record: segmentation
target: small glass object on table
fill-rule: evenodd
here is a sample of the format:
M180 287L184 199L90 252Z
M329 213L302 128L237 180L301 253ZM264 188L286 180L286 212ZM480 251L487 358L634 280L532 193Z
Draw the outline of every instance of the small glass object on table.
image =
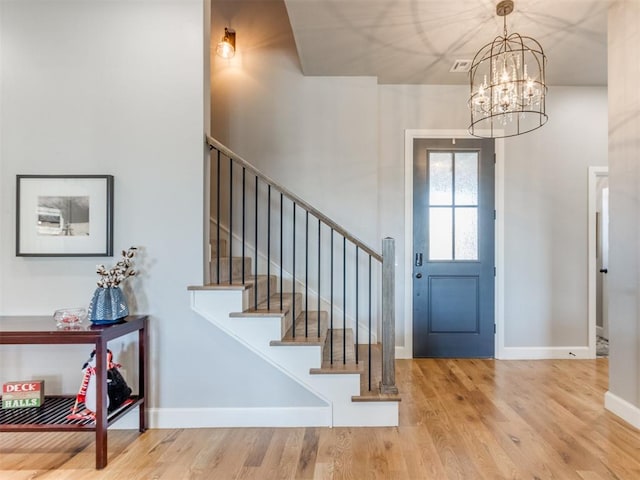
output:
M58 328L64 330L78 330L82 328L82 323L87 319L87 309L80 307L75 308L67 308L59 309L54 312L54 319Z

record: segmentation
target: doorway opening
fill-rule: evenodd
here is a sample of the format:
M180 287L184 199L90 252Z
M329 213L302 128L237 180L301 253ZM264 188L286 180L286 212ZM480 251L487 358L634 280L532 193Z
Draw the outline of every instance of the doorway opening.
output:
M589 178L588 199L589 203L588 246L588 317L589 351L592 358L604 356L608 356L608 333L609 329L608 306L608 284L607 280L608 268L608 173L608 167L589 167Z
M495 141L496 162L495 167L495 207L497 214L495 222L495 265L496 269L495 286L495 319L496 333L494 337L495 343L495 351L494 355L496 359L505 358L506 353L504 343L505 334L504 323L504 218L504 139L498 137ZM413 188L414 141L421 139L455 139L474 139L466 130L408 129L405 133L405 214L405 230L404 252L413 252ZM405 319L397 325L399 333L397 338L402 339L396 347L396 358L413 358L413 324L411 314L401 316ZM406 253L403 266L402 283L404 287L404 300L403 311L407 313L412 312L414 294L413 290L414 262L414 256Z

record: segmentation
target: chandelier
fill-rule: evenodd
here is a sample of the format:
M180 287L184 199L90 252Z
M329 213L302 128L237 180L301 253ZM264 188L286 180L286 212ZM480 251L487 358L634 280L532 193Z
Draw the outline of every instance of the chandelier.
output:
M546 58L539 42L532 38L515 33L507 34L506 17L513 11L514 5L513 0L502 0L497 4L496 11L497 15L503 17L504 32L490 43L481 48L474 58L470 70L470 91L469 106L471 114L470 135L483 138L497 138L515 136L535 130L545 124L548 118L545 112L545 98L547 90L545 82L545 70Z

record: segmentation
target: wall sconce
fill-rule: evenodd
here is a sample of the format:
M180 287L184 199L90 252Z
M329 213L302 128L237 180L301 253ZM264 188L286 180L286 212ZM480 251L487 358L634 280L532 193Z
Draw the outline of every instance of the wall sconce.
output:
M218 43L216 51L217 55L223 58L228 59L232 58L235 54L236 36L235 30L231 29L231 30L225 27L224 35L219 43Z

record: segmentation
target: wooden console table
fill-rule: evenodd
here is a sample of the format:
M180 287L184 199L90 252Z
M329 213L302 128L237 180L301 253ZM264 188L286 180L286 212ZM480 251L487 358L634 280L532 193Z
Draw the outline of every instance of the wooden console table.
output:
M0 344L24 345L45 344L93 344L96 351L96 391L97 395L96 420L70 420L66 419L75 401L75 396L62 397L47 396L42 407L15 409L0 409L0 431L11 432L55 431L65 432L96 431L96 469L103 469L107 463L107 428L133 408L139 407L139 432L146 431L145 411L145 382L146 374L145 359L146 331L147 315L127 316L118 324L106 325L85 325L81 330L69 330L57 329L53 318L49 316L0 316ZM110 413L107 412L107 342L135 331L138 331L138 350L139 372L138 394L132 397L128 404Z

